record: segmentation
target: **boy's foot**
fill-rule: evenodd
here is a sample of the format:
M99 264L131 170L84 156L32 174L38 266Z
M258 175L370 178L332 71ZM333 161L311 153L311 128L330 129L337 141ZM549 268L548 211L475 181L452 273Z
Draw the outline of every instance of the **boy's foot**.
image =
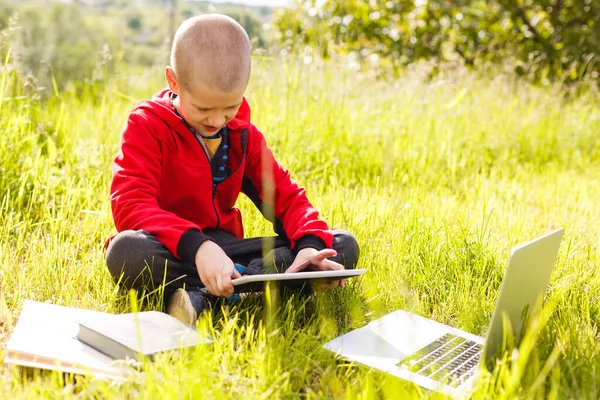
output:
M187 291L181 288L180 288L172 295L166 312L188 326L194 326L195 323L199 315L211 308L212 304L211 299L212 295L198 291Z

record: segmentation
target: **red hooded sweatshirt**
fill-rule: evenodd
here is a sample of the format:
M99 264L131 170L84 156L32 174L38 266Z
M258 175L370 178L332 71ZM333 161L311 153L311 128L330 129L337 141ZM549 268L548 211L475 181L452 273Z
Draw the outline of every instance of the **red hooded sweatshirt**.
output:
M245 193L266 217L270 215L277 234L286 236L295 250L307 247L319 249L331 248L333 236L326 223L318 219L318 211L310 204L303 189L292 180L288 171L276 161L262 134L250 121L250 109L245 99L234 119L227 124L229 139L229 176L214 189L210 162L199 141L173 109L171 101L172 92L164 89L148 101L141 101L130 114L122 134L121 145L113 164L113 177L110 196L113 217L117 231L132 230L145 230L166 246L178 258L193 264L197 249L208 238L201 232L207 228L216 228L228 231L241 238L243 234L241 212L234 206L240 192Z

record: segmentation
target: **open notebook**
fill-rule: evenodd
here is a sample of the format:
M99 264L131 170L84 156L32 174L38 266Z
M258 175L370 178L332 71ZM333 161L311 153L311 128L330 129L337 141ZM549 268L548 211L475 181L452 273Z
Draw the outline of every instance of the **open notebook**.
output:
M152 359L154 355L160 352L195 346L213 342L208 338L202 337L191 328L184 325L169 315L154 311L124 314L112 314L73 308L26 300L14 330L5 348L5 363L115 379L130 379L140 374L133 366L141 353Z
M116 361L91 347L84 344L75 338L80 328L76 320L97 317L105 317L110 314L100 312L61 306L33 301L25 300L18 321L10 338L5 347L4 363L36 368L55 370L72 373L93 375L101 378L124 379L138 372L121 361Z

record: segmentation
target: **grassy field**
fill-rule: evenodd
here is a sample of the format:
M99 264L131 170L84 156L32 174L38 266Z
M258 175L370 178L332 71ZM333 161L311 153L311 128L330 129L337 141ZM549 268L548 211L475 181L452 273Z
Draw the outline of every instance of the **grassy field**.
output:
M86 378L1 366L0 398L215 398L362 398L439 397L414 385L335 358L320 346L332 338L399 308L484 336L511 247L562 225L566 230L541 319L514 360L499 363L494 374L486 375L475 388L474 398L598 398L600 394L600 204L600 98L596 95L584 95L566 101L558 88L539 89L503 76L484 78L458 70L428 81L418 68L393 82L383 82L341 65L309 65L281 60L256 60L249 96L255 123L263 130L281 163L288 167L331 226L352 230L362 247L360 266L370 272L346 287L309 298L271 299L253 297L200 319L198 329L214 336L214 345L148 365L145 381L118 385ZM55 89L57 94L41 104L8 72L0 80L0 345L7 343L25 299L111 312L131 311L127 295L117 290L103 263L103 241L114 232L108 198L111 161L117 149L121 126L137 99L146 98L163 86L159 71L125 74L107 83L106 91ZM245 199L240 199L248 236L269 234L273 231Z

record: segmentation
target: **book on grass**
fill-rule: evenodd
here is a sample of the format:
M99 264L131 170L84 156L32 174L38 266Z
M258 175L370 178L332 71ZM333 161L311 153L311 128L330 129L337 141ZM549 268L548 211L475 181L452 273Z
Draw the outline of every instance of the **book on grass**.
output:
M79 321L79 330L77 334L77 339L114 359L128 359L141 360L146 357L151 360L159 353L205 344L213 342L208 338L201 337L196 331L169 315L158 311L148 311L146 312L100 316Z
M115 360L76 339L76 335L79 328L77 320L82 319L102 317L111 314L33 301L25 300L16 325L4 349L4 363L28 367L53 370L119 380L126 380L140 373L126 363Z
M33 301L25 300L16 325L4 349L3 363L9 364L93 376L103 379L120 380L130 380L140 378L144 374L134 367L137 363L127 360L128 356L121 353L113 353L116 357L107 354L106 346L98 343L97 339L91 339L92 346L76 338L80 331L80 323L95 325L96 321L105 325L109 338L115 330L125 329L128 325L136 327L133 334L145 341L147 345L140 347L135 347L138 341L134 339L134 349L151 354L161 351L178 348L183 342L187 347L195 339L197 344L211 342L206 338L200 337L196 332L168 315L157 312L145 312L136 314L122 314L118 315ZM170 342L172 346L158 346L161 342L152 338L174 332L178 336ZM127 335L124 331L120 331L121 338ZM182 337L187 338L185 342L180 341ZM148 329L154 333L148 334ZM125 338L125 344L130 338Z

